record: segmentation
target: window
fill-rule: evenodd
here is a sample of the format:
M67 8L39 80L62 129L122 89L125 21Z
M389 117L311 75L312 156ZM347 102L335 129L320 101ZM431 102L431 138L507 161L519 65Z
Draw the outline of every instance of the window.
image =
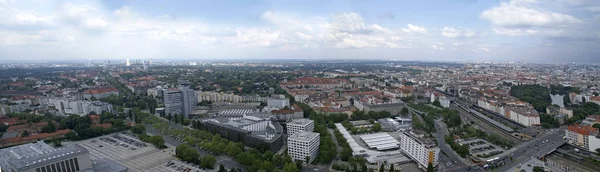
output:
M79 167L77 158L74 158L75 166L77 171L81 170L80 169Z
M73 161L75 160L71 159L69 160L71 167L71 171L75 172L73 171L75 171L75 166Z
M40 168L36 168L36 172L41 172ZM15 170L11 169L12 172L15 172L13 171Z
M66 165L66 172L72 172L70 167L69 166L69 161L67 160L64 161Z
M52 172L57 172L57 170L55 164L52 164L51 167L52 168Z
M62 172L66 172L67 171L65 165L64 161L61 162Z

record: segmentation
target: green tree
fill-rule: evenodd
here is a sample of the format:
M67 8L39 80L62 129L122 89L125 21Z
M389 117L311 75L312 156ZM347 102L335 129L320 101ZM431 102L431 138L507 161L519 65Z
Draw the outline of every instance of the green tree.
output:
M191 148L187 145L185 144L181 144L176 147L176 157L177 157L184 161L194 163L198 163L199 154L197 150Z
M227 172L227 171L222 163L221 165L220 163L219 167L219 171L217 172Z
M136 134L142 134L146 133L146 129L144 125L139 124L137 125L136 125L132 127L131 126L131 131Z
M380 166L378 171L381 172L385 172L385 167L383 163L380 165Z
M533 172L544 172L544 168L539 166L534 166L533 168Z
M372 131L374 132L378 132L381 131L381 124L377 123L375 123L372 127Z
M286 163L283 169L283 172L297 172L299 171L297 167L294 163Z
M390 172L394 172L394 164L391 164L389 170Z
M432 104L439 107L442 107L440 102L437 100L435 100Z
M434 168L432 164L433 163L429 163L427 167L427 172L434 172Z
M203 167L213 169L214 165L215 165L216 161L215 157L211 155L207 155L203 157L202 157L200 166L201 165Z
M56 127L53 121L51 119L46 126L42 127L41 131L44 133L52 133L56 131Z

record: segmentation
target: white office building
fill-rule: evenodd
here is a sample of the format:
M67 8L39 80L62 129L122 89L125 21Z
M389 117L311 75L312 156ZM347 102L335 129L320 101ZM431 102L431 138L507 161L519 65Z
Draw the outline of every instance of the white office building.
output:
M306 161L306 156L310 157L310 162L309 163L313 161L317 156L319 150L320 138L319 133L309 132L304 131L302 132L298 132L288 137L288 154L291 156L293 160Z
M298 132L305 131L312 132L314 129L314 121L309 119L303 118L299 119L296 119L292 121L287 123L287 132L288 136L291 136Z
M421 168L426 169L430 162L435 167L437 165L440 149L435 146L435 143L430 143L430 141L419 138L409 132L405 131L400 133L400 147L403 152L416 162Z

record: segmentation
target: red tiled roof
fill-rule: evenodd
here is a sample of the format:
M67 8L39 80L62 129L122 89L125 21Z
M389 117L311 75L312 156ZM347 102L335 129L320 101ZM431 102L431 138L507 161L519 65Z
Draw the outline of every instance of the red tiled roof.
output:
M115 88L100 88L96 89L89 89L84 91L85 93L94 94L99 94L109 92L117 92L119 91Z
M56 132L52 133L43 133L27 136L29 137L19 137L7 138L0 140L0 144L13 143L18 142L31 141L35 141L39 139L46 139L52 137L54 137L60 135L65 135L71 131L70 129L65 129L63 130L57 130Z
M584 126L577 124L573 124L568 126L568 130L575 132L582 135L594 135L598 134L599 130L600 129L594 128L591 126Z
M21 129L32 128L39 129L49 124L47 123L49 122L43 122L45 121L31 124L13 125L12 125L6 130L10 132L12 131L23 130Z

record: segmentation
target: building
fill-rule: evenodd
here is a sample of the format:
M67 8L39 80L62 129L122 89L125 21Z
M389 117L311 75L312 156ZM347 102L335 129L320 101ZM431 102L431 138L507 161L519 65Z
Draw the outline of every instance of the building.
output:
M581 124L587 126L592 126L596 124L600 124L600 115L591 115L589 116L585 119L583 120Z
M194 110L197 105L198 101L194 92L186 85L182 85L178 88L174 88L166 90L163 95L165 108L165 112L168 116L170 114L173 115L183 115L187 118Z
M389 112L393 115L399 114L402 108L405 107L405 103L401 101L394 103L390 103L372 104L364 103L362 104L363 110L366 114L367 113L371 111L385 111ZM356 106L356 101L355 104Z
M445 108L449 108L450 106L450 99L449 99L445 97L440 97L439 100L441 106Z
M591 126L585 126L577 124L571 124L573 125L569 125L565 131L565 135L568 143L585 149L589 150L590 146L590 137L596 137L600 130ZM592 150L590 151L594 151L596 150Z
M161 96L162 96L165 89L161 88L163 87L158 86L155 88L151 88L147 89L147 95L150 96L156 97Z
M303 118L304 116L304 112L302 108L301 108L296 104L295 104L290 107L277 110L272 110L271 113L277 120L282 121L290 121L296 119Z
M313 131L314 129L314 121L309 119L303 118L299 119L296 119L286 124L287 128L287 132L288 136L294 135L295 133L305 131Z
M243 142L246 146L255 148L262 151L270 150L272 152L277 152L283 145L283 128L277 121L271 121L270 116L265 114L253 114L249 115L226 117L217 117L200 120L200 128L214 133L219 134L223 137L235 142Z
M277 108L290 107L290 103L289 99L283 98L277 98L269 97L267 101L267 106L270 107Z
M127 171L127 168L111 161L91 161L88 150L76 144L66 145L60 148L54 148L43 142L38 142L12 147L0 150L0 171L13 172L64 172L87 171L108 171L123 172ZM108 166L113 168L108 169L106 167Z
M373 134L369 134L361 135L360 137L367 145L370 149L375 149L380 151L384 150L395 149L399 148L399 143L397 140L387 133L377 133Z
M344 88L348 88L352 87L352 85L348 80L341 78L326 78L306 77L301 77L293 81L280 83L280 86L285 89L286 88L295 88L316 89L327 89Z
M400 133L400 149L413 160L418 163L419 167L426 169L430 162L434 167L437 165L439 156L440 149L435 146L435 143L429 143L429 141L416 137L412 132L406 131Z
M320 134L318 133L304 131L302 132L298 132L288 138L288 153L292 158L293 160L298 161L306 161L306 157L310 157L310 162L306 162L308 163L312 162L317 156L319 150L320 138Z
M107 97L111 95L115 95L117 96L119 95L119 91L115 88L99 88L95 89L89 89L84 91L82 95L83 96L83 100L95 100Z

